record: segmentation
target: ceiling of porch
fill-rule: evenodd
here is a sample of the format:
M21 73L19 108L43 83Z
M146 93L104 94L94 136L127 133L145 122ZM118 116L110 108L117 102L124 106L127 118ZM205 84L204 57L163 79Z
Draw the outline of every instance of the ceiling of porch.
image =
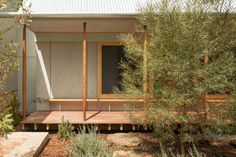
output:
M63 18L54 18L56 19L48 18L37 18L32 20L32 22L28 28L34 32L83 32L83 22L87 22L87 32L101 32L122 33L131 32L134 28L135 24L137 20L133 18L127 19L83 19L73 18L69 19Z

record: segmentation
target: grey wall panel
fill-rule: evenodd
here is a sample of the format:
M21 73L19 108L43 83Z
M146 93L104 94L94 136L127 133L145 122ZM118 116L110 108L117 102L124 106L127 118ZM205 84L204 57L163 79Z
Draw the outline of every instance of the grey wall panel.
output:
M27 58L27 87L27 112L31 112L36 110L35 97L36 99L36 85L35 87L36 81L36 58L34 57L29 57L31 58Z
M88 56L87 60L88 58L87 71L87 97L90 98L97 98L97 44L95 43L88 43Z
M32 112L36 110L36 105L34 101L36 97L36 66L37 68L36 61L36 46L34 38L34 33L27 29L26 39L26 43L27 47L26 46L27 54L27 93L26 97L27 101L26 111L28 112ZM18 98L21 105L22 103L22 43L22 28L20 29L18 29L18 41L20 48L18 52L19 59L18 78ZM20 105L20 110L21 112L22 108Z
M51 84L53 96L55 98L81 98L82 96L82 72L81 74L82 68L82 44L80 43L56 43L52 42L51 45Z
M50 43L38 43L38 48L39 52L37 52L37 57L36 80L36 97L46 99L50 98L50 96L48 92L47 85L45 79L48 79L50 81L51 78L50 77ZM42 59L44 60L40 60L40 55L42 55ZM42 72L45 70L46 70L46 75Z

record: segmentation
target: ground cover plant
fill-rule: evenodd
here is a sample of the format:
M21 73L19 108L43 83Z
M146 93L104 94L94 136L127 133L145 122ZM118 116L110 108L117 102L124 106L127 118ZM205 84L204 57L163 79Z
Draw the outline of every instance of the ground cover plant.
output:
M111 157L111 152L109 151L108 144L104 139L99 138L95 129L89 129L88 133L86 133L86 131L82 129L80 129L79 132L79 134L74 137L71 141L70 154L71 157L95 157L93 156L100 157Z
M195 145L193 145L191 149L191 147L189 148L188 149L186 156L189 157L205 157L206 155L198 151ZM162 146L161 144L160 150L161 150L158 156L165 157L169 157L167 156L172 157L181 157L181 154L176 153L178 154L173 153L171 150L165 150Z
M61 119L61 122L58 126L58 133L57 133L59 137L59 138L68 139L72 138L73 137L75 133L74 132L74 128L71 123L67 120L63 119L65 118L63 116Z

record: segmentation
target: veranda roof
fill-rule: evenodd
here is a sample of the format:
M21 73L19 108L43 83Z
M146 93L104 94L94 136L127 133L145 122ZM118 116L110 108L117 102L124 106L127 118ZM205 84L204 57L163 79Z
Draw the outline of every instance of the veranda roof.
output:
M142 7L144 7L149 2L159 2L162 0L24 0L25 9L30 5L30 10L32 17L65 17L69 18L78 17L85 17L83 18L90 17L118 17L116 16L123 17L133 17L137 15ZM214 11L215 7L218 7L218 9L221 9L226 12L229 8L231 13L236 13L236 0L219 0L223 3L223 7L219 6L212 6L210 7L206 5L206 12ZM13 17L22 13L20 9L19 12L0 12L0 17ZM185 8L186 4L190 0L179 0L181 4L180 8ZM178 1L176 0L168 0L171 2Z
M32 18L32 22L28 28L35 32L82 32L82 23L86 22L89 23L87 27L87 32L123 32L123 33L132 31L134 26L137 21L136 17L139 13L141 8L148 4L148 2L159 2L162 0L23 0L24 8L29 8ZM226 11L229 9L231 13L236 13L236 0L221 0L223 6L218 6L206 5L206 12L214 12L215 9ZM17 12L0 12L0 17L14 17L23 13L21 9ZM184 12L186 5L189 0L179 0L181 3L180 9ZM178 0L168 0L171 2L177 1ZM171 3L169 7L172 7Z
M27 3L31 3L32 4L30 10L33 13L41 14L68 15L75 15L73 14L82 15L136 15L138 12L139 8L145 5L147 1L148 0L27 0Z
M27 3L32 5L31 6L30 10L33 14L53 16L61 16L66 15L71 16L76 15L99 16L118 16L116 15L123 16L134 16L138 14L141 8L146 6L145 5L149 2L159 2L162 0L23 0ZM222 2L223 6L214 6L206 5L206 12L210 12L215 10L218 7L223 7L217 9L222 9L223 11L227 11L227 9L230 9L230 12L236 12L236 0L222 0ZM186 6L187 2L189 2L189 0L179 0L181 5L180 8L184 10ZM170 4L177 0L169 0Z

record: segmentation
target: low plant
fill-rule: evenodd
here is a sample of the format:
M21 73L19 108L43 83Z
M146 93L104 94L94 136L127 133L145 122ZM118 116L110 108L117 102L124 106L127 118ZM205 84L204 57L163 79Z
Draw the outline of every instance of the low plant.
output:
M63 117L61 118L61 122L58 126L58 133L57 133L59 137L59 138L68 139L72 137L73 135L74 137L74 131L73 133L74 128L71 123L67 120L63 119L65 118Z
M7 108L0 114L0 138L2 137L7 138L7 136L10 132L14 131L14 126L17 125L17 124L20 120L21 119L20 115L18 111L19 107L19 104L15 96L12 101L8 104Z
M17 125L20 120L21 120L21 116L18 111L19 111L19 107L20 105L18 101L14 95L13 101L12 99L8 106L6 110L7 115L8 114L12 114L11 115L13 121L12 122L13 125Z
M193 143L193 147L191 148L189 148L188 152L190 157L205 157L206 155L198 151L198 150L194 144Z
M158 156L165 157L184 157L182 156L189 157L203 157L207 156L200 152L199 151L193 143L193 146L189 148L187 154L183 155L184 154L174 154L172 150L168 149L169 150L164 149L162 145L160 147L160 152Z
M4 114L6 115L1 114L0 117L0 138L2 137L7 138L8 133L12 132L14 130L14 126L12 125L13 121L12 116L11 114Z
M86 131L81 129L80 128L79 133L76 137L72 139L70 149L71 150L70 155L72 157L111 157L111 154L108 148L108 145L106 141L102 139L97 137L96 130L94 129L90 129L88 133L84 132Z

